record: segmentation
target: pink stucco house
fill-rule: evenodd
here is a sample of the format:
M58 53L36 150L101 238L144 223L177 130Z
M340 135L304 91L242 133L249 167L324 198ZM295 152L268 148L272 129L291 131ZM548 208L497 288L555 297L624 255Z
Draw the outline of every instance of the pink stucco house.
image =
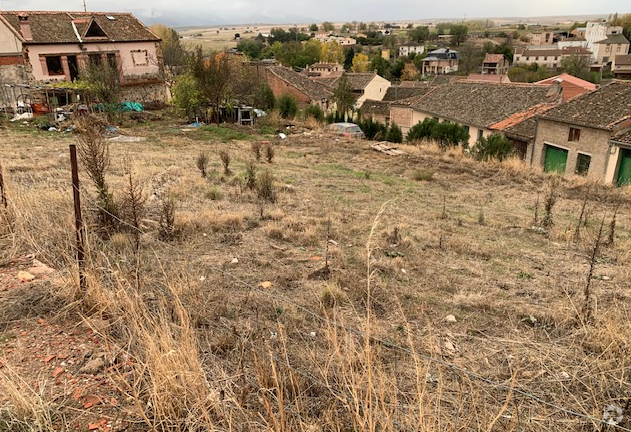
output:
M113 64L119 69L124 98L144 102L165 100L166 92L158 46L160 39L131 14L125 13L34 11L0 11L0 83L5 84L22 84L37 85L62 81L72 81L79 77L81 70L89 64Z

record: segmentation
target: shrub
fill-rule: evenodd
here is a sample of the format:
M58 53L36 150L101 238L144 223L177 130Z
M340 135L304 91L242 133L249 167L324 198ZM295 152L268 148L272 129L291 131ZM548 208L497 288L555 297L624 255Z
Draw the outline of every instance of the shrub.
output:
M203 152L200 152L196 160L196 165L199 170L200 170L201 176L205 178L207 175L207 167L209 160L209 159L206 153L206 152L201 151Z
M222 199L223 197L221 190L215 187L211 187L205 191L205 197L209 199L214 201L218 201Z
M358 119L357 123L360 127L368 140L381 140L386 138L387 130L387 126L381 123L375 121L371 118L369 118L364 120Z
M320 122L324 120L324 113L320 106L314 104L310 104L310 105L306 107L304 114L305 114L305 118L309 118L310 117L315 119Z
M161 201L159 209L159 235L162 240L169 240L173 238L175 233L176 202L174 197L169 195L163 198Z
M412 178L417 181L429 181L433 180L434 171L430 169L418 169L413 173Z
M261 157L261 150L262 146L261 142L257 141L253 141L251 144L251 149L257 161L260 161Z
M249 160L246 164L246 175L245 173L246 187L249 189L255 189L256 187L256 176L257 168L256 164L253 160Z
M442 147L461 145L465 145L469 139L469 133L467 128L451 122L441 122L432 118L427 118L412 127L406 137L407 141L412 142L424 139L431 139L437 142Z
M401 129L394 123L392 123L385 136L386 141L396 143L400 143L403 141L403 137Z
M275 105L276 100L272 90L268 84L264 83L257 88L254 97L254 106L260 109L267 110L273 108Z
M514 150L513 146L507 138L500 134L493 134L489 136L481 138L472 149L474 157L479 160L494 160L503 161L513 154Z
M269 171L265 169L259 177L256 184L257 194L260 199L265 200L271 202L275 202L276 196L273 185L274 179L273 174Z
M232 173L229 167L231 160L231 158L229 152L225 150L220 150L219 154L224 168L224 174L227 176L231 175Z
M467 128L454 123L446 122L442 122L435 125L432 131L431 138L437 142L442 147L462 145L467 145L469 138L469 133Z
M275 155L275 151L274 147L270 144L267 144L265 147L266 159L268 163L273 163L273 160Z
M289 94L285 93L278 98L276 102L276 107L280 113L281 117L286 119L295 117L298 111L297 103L295 98Z
M412 142L430 138L432 134L434 127L438 124L438 120L431 118L425 118L423 121L418 123L411 128L407 134L406 139L408 142Z

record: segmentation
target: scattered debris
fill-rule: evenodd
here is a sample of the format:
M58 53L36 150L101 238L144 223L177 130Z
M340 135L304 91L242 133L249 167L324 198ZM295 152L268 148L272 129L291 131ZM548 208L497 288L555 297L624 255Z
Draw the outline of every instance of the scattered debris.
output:
M451 314L449 315L447 315L444 319L445 322L453 323L457 322L457 320L455 316Z
M388 143L384 141L377 143L373 144L370 146L373 150L378 151L387 155L395 156L404 154L404 152L392 146Z
M28 272L24 271L19 271L17 275L18 280L22 282L30 282L34 280L35 278L36 277L32 274Z
M261 282L260 286L265 289L271 289L273 285L272 282L268 281L263 281L265 282Z

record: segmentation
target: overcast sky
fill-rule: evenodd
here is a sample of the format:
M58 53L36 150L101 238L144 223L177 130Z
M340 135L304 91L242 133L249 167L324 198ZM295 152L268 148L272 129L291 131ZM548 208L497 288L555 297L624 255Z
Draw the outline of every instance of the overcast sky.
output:
M412 20L440 18L519 17L535 17L559 15L602 14L631 12L631 5L628 0L529 0L525 1L487 0L474 2L465 0L438 0L434 1L404 0L313 0L306 1L284 0L229 0L197 1L195 5L188 5L180 0L85 0L88 10L101 11L119 11L132 12L146 23L163 22L170 25L227 24L266 22L271 23L300 23L328 21L377 21ZM0 0L0 10L83 10L83 0Z

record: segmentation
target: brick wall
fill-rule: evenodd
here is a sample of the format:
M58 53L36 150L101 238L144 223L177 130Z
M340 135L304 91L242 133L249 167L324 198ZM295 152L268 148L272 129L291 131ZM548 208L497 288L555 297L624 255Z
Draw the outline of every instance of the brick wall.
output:
M576 169L576 163L579 152L590 155L591 159L589 170L587 175L594 179L604 179L606 172L609 156L609 148L608 143L610 136L610 132L601 130L579 126L571 126L580 129L580 137L578 141L568 141L569 135L569 129L571 125L543 119L538 119L537 134L535 140L532 165L543 167L545 159L545 148L546 144L559 147L568 150L568 156L565 174L574 174Z
M297 89L295 87L291 86L281 79L269 71L267 71L267 78L268 84L277 99L280 96L285 93L287 93L293 96L299 104L305 105L309 104L311 99L305 94L301 92Z

